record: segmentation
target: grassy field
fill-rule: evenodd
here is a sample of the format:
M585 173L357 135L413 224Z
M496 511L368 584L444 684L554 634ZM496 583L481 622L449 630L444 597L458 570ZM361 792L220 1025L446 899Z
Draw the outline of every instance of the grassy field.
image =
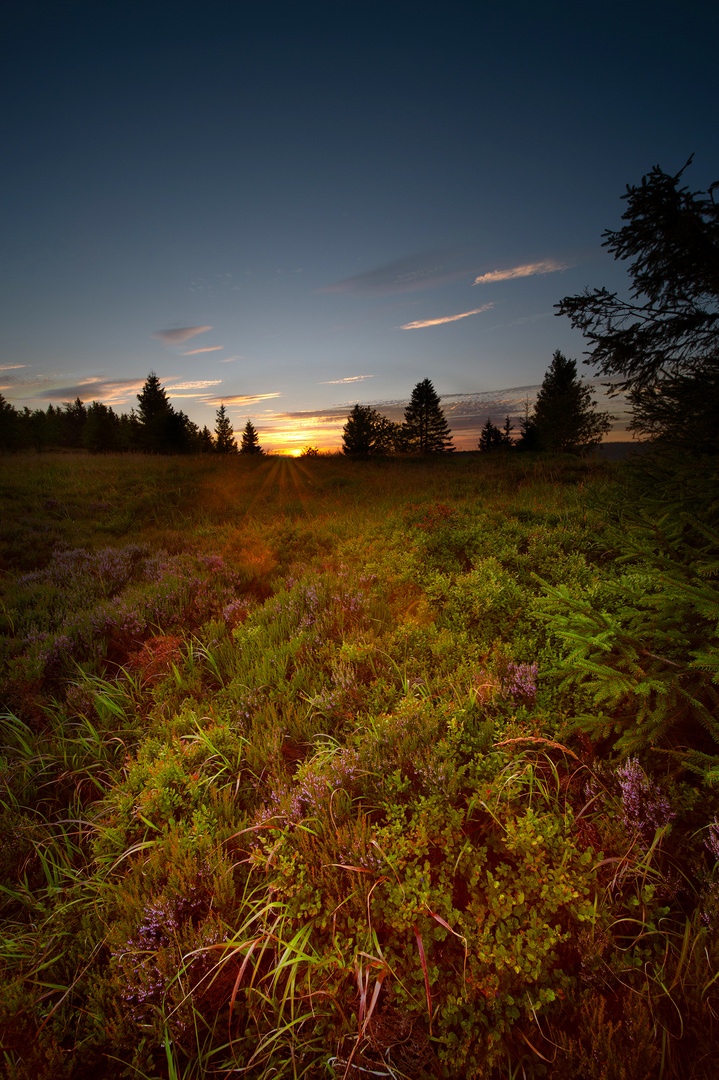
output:
M355 462L338 457L201 459L52 455L0 458L0 723L0 1039L7 1078L391 1077L395 1080L556 1077L594 1080L715 1077L719 1044L719 902L718 537L682 494L663 517L633 497L622 465L516 454Z

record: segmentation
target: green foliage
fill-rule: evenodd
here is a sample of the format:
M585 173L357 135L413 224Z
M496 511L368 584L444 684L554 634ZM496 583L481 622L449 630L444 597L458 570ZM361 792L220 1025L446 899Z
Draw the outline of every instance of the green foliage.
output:
M719 1037L717 902L719 794L712 786L712 736L688 713L663 728L652 749L628 739L669 712L670 695L688 691L711 713L715 679L715 534L701 513L708 476L670 489L680 512L660 522L651 514L627 528L635 497L606 482L613 469L597 463L520 455L357 462L323 456L301 463L207 456L200 460L86 458L78 469L48 459L44 471L0 469L0 495L18 523L51 521L21 567L14 561L18 540L3 514L3 701L0 771L0 1002L4 1076L42 1080L85 1075L165 1077L365 1075L498 1079L504 1075L709 1079ZM594 708L593 652L569 654L566 632L581 617L596 639L595 614L610 623L609 648L648 649L680 666L675 688L661 664L644 699L636 691ZM631 752L618 764L597 727L612 718ZM103 491L110 510L91 509ZM622 679L624 652L611 660Z
M586 591L566 586L547 586L546 618L551 629L569 649L564 665L567 684L581 684L590 696L595 710L579 719L579 725L593 737L611 739L622 754L637 754L654 747L669 750L686 765L700 769L713 784L719 781L716 760L719 726L717 719L719 671L716 660L719 593L714 582L719 551L719 533L668 501L661 517L656 517L654 507L638 505L631 489L619 499L614 527L605 531L605 541L613 545L619 572Z

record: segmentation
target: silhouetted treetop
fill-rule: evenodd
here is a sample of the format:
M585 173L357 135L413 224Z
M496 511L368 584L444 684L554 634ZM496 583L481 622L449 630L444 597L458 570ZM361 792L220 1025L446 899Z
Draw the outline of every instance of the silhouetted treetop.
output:
M719 180L704 191L693 191L678 185L692 159L674 176L655 166L638 186L626 186L627 209L621 218L625 223L620 230L605 230L603 244L617 260L632 260L627 270L632 280L627 301L601 287L580 294L563 298L558 307L580 329L591 344L588 363L596 365L601 374L623 378L616 388L629 391L647 387L666 377L717 368L719 312L719 208L713 196Z
M523 427L522 446L528 448L573 453L586 453L600 444L603 437L611 427L611 418L607 412L597 412L592 396L592 388L582 383L577 376L577 363L556 350L551 363L545 375L531 416Z
M240 449L240 453L245 454L261 455L263 450L259 442L259 436L252 422L248 419L242 434Z
M215 438L215 449L217 453L224 454L237 453L238 449L233 430L232 423L225 410L224 403L216 411Z
M429 377L415 385L409 404L405 410L405 428L409 449L422 454L445 453L454 451L449 427L440 406L440 400Z

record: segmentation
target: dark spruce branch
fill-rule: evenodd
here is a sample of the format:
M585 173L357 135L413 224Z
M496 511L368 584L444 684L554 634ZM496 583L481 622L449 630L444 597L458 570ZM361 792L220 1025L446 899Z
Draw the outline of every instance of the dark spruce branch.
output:
M628 300L604 288L586 289L583 294L564 297L558 305L559 314L567 315L591 343L588 362L596 366L602 375L621 377L614 389L625 391L639 390L656 384L667 377L716 371L719 360L718 322L719 318L719 208L714 197L715 182L705 191L693 191L678 185L691 160L675 175L668 174L656 165L638 186L626 186L627 209L621 218L625 223L620 230L605 230L603 244L618 261L631 260L628 270L631 280Z

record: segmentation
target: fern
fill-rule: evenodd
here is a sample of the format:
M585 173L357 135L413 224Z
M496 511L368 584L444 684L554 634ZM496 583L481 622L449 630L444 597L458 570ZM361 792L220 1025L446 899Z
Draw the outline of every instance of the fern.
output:
M704 523L668 516L652 523L642 509L633 515L633 528L627 529L627 514L619 515L624 534L620 539L616 527L611 538L617 545L617 561L630 568L620 578L607 580L595 596L576 596L567 587L555 587L539 579L545 592L544 615L551 631L564 642L566 652L561 668L565 686L582 685L599 711L577 717L577 726L594 738L613 738L617 750L625 756L650 748L665 749L688 759L703 772L715 773L713 762L719 738L719 588L714 584L719 548L719 534Z

